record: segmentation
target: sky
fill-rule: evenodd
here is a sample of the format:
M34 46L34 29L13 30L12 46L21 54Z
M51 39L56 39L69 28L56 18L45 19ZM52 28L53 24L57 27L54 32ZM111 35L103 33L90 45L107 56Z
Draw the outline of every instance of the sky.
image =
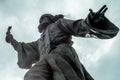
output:
M92 7L93 11L97 11L99 9L105 4L108 6L108 10L105 15L111 21L117 26L120 28L120 9L119 4L120 6L120 1L118 0L0 0L0 58L0 80L23 80L23 78L27 70L19 68L16 63L17 63L17 53L10 44L6 43L5 40L5 36L8 26L12 26L12 28L11 32L16 40L20 42L29 42L37 40L40 36L40 34L38 31L37 27L39 23L39 19L42 14L46 13L50 13L54 15L57 14L64 14L66 18L75 20L80 19L85 19L89 13L89 9ZM95 80L120 80L120 69L119 71L120 65L120 48L120 42L119 44L120 38L120 33L117 33L119 34L115 37L111 39L106 39L104 40L100 39L88 38L74 37L73 35L73 39L74 43L73 46L78 54L80 60L84 65L88 71L92 76Z

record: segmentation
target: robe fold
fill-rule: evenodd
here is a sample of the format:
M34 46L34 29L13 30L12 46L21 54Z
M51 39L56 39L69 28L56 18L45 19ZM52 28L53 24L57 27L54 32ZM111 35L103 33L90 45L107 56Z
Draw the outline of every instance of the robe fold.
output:
M105 26L104 24L105 29L101 29L90 25L89 20L87 19L72 20L66 19L60 19L56 21L56 22L49 25L48 25L43 37L39 39L36 41L28 43L18 42L14 39L13 39L11 44L12 44L14 48L18 53L18 64L20 68L28 68L29 70L26 74L24 78L24 80L94 80L91 76L87 71L83 65L80 61L77 54L72 46L71 36L84 37L92 37L102 39L106 39L113 38L118 33L119 29L112 23L106 18ZM32 66L33 62L36 65Z

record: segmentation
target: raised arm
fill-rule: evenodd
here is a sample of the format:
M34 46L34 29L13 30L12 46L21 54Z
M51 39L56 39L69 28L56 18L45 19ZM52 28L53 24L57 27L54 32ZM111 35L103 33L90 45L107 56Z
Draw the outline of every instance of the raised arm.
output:
M33 42L28 43L20 42L19 42L13 38L12 34L10 32L10 27L9 27L7 32L6 35L6 41L7 43L11 43L11 44L13 47L18 53L18 64L20 68L30 68L34 62L35 64L36 60L37 62L39 58L38 47L38 40Z
M73 20L65 19L60 19L59 22L60 23L59 27L63 30L72 35L82 37L91 37L103 39L108 39L113 37L117 34L119 30L117 26L116 26L105 17L104 14L108 8L107 8L104 6L97 12L96 13L91 10L90 11L90 12L86 19Z

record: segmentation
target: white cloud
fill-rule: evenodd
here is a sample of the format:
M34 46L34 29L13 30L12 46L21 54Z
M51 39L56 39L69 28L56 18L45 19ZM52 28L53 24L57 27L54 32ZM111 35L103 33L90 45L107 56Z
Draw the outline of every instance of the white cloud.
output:
M1 69L0 72L0 80L23 80L24 72L25 74L26 70L21 70L21 72L19 68L18 70L18 67L13 63L8 62L10 63L5 66L4 65L4 69Z
M87 10L93 6L93 1L87 0L66 0L66 3L65 6L66 4L65 8L65 12L75 17L75 18L79 18L77 17L82 18L84 18L88 15L84 15L89 13L85 13L89 11ZM88 3L90 4L87 4ZM88 6L85 6L86 5Z
M113 21L119 25L119 19L120 17L118 13L119 13L119 4L115 5L117 4L111 3L113 2L117 2L119 3L119 1L110 0L110 2L102 0L98 2L98 0L19 0L21 1L13 0L4 0L6 1L1 2L0 9L0 31L2 35L1 34L0 43L0 53L4 53L5 54L0 54L0 56L5 56L4 59L0 60L0 65L4 66L5 67L0 67L0 80L23 80L23 77L26 71L18 70L20 69L8 66L5 66L5 64L2 64L3 62L10 65L17 66L16 63L14 64L13 60L15 61L18 59L13 59L12 55L10 55L6 54L11 52L11 54L16 55L11 49L5 49L11 47L7 45L7 42L6 45L4 40L5 34L5 32L7 28L8 25L13 25L13 27L12 32L16 39L20 41L31 41L36 39L39 37L39 33L37 31L38 21L41 14L46 13L58 14L59 13L65 14L66 17L72 19L86 18L86 17L89 12L88 8L95 8L92 10L97 10L105 3L109 2L108 4L110 8L109 9L107 15ZM80 38L79 40L75 38L74 41L76 42L74 45L75 48L80 58L84 63L89 71L91 71L92 75L94 73L91 68L95 68L96 67L98 68L102 65L99 65L99 61L100 61L105 57L109 57L106 55L111 54L113 54L109 51L111 51L111 47L114 45L115 39L107 40L102 42L102 41L97 42L97 40L92 39L84 40ZM96 72L94 76L97 77L99 72ZM106 75L110 77L109 74L104 74L102 75ZM95 80L100 80L100 77L99 77ZM119 52L116 52L116 54L119 54ZM118 61L120 60L117 57ZM117 19L118 21L115 20ZM17 72L17 77L16 75ZM8 61L9 59L9 63Z
M109 40L105 42L96 50L95 49L95 53L90 56L88 56L89 60L91 60L93 62L97 63L98 60L104 57L108 54L110 54L108 52L110 51L112 46L114 43L114 39L110 39L112 40Z

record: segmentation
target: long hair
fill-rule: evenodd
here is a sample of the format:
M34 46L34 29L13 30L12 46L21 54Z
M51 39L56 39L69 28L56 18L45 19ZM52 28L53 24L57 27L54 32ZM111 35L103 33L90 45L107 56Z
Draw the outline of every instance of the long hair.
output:
M54 22L61 18L64 18L64 15L60 14L54 16L50 14L43 14L40 19L39 21L45 17L47 17L53 22Z
M49 24L54 23L61 18L63 18L65 17L61 14L53 16L54 15L48 14L43 14L40 19L39 22L40 23L38 27L40 33L43 32L43 31ZM45 17L46 17L50 19L50 22L48 22L45 24L41 24L41 20Z

